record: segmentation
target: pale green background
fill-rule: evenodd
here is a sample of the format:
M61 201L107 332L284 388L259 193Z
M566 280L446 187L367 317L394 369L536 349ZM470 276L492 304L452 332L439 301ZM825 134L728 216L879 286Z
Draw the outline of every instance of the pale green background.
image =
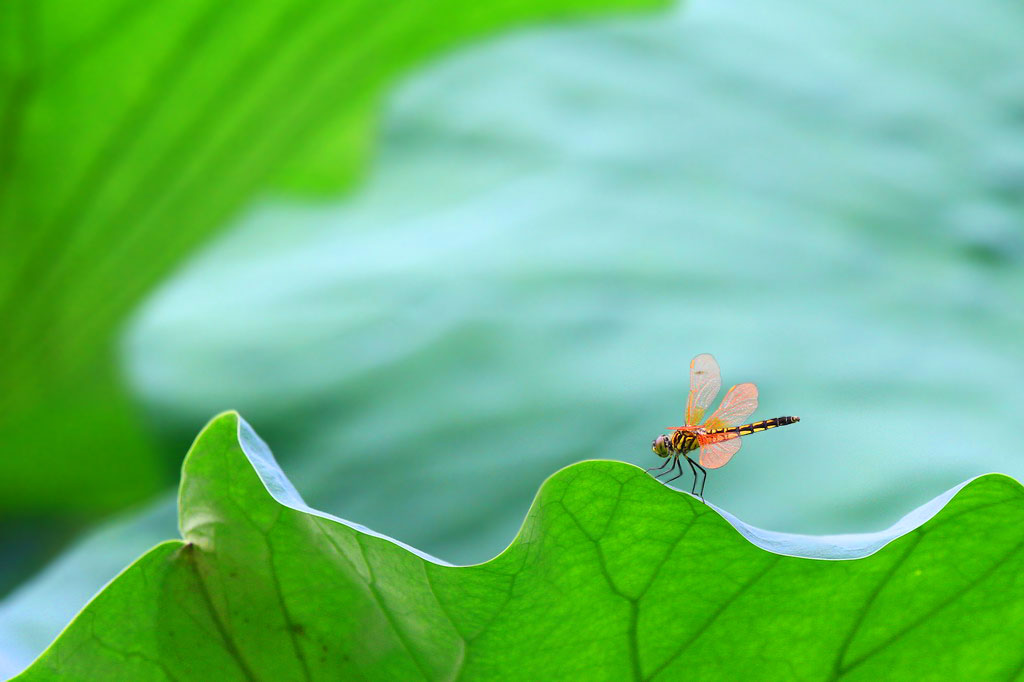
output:
M366 186L342 205L309 207L269 200L151 300L127 339L130 374L154 414L189 438L217 410L236 407L264 434L311 504L370 525L455 562L489 558L510 539L537 485L556 468L582 458L603 457L653 464L649 442L663 427L681 423L691 356L712 351L722 366L725 385L754 380L762 392L758 417L799 414L802 424L749 439L731 465L709 477L708 497L751 523L792 532L875 530L966 477L989 471L1024 474L1018 416L1022 405L1024 119L1024 48L1009 4L902 4L898 10L868 6L697 2L683 13L529 32L454 56L414 78L395 94L384 118L379 159Z

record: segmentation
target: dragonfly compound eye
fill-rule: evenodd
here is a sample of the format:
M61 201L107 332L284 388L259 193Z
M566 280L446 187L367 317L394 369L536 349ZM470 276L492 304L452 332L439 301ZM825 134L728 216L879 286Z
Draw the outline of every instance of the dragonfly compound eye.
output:
M662 435L652 441L652 448L653 452L661 457L666 457L670 454L668 445L669 441L668 436Z

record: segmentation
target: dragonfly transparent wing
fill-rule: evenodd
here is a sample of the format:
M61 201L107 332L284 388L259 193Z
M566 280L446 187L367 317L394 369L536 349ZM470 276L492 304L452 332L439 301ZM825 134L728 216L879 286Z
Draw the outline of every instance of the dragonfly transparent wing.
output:
M756 385L752 383L745 383L734 386L729 390L719 406L703 425L706 430L725 428L740 425L744 423L756 409L758 404L758 393Z
M687 406L685 420L685 425L694 425L699 424L708 408L717 396L721 388L721 378L719 366L712 355L706 353L696 356L690 363L690 391Z
M699 460L700 465L709 469L714 469L725 465L739 450L742 444L742 440L737 434L713 434L701 440Z

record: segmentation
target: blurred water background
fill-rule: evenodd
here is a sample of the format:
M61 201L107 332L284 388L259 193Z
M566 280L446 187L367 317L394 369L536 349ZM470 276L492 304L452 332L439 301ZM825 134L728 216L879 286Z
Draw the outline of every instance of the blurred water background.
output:
M156 292L129 327L121 344L127 376L170 451L182 453L203 423L222 409L237 408L269 444L309 504L376 529L453 563L485 562L510 542L539 484L558 468L583 458L615 458L651 467L650 440L683 417L691 356L711 351L721 363L725 385L754 380L761 390L760 418L798 414L801 424L749 438L730 466L710 473L705 495L746 522L783 532L838 533L877 530L966 478L993 470L1024 478L1019 415L1024 407L1024 40L1024 7L1009 2L862 4L699 0L669 13L527 30L456 53L417 73L388 98L370 177L349 199L316 204L268 196ZM170 496L140 515L130 514L95 534L0 606L0 639L16 642L3 654L19 660L41 646L120 565L175 531Z

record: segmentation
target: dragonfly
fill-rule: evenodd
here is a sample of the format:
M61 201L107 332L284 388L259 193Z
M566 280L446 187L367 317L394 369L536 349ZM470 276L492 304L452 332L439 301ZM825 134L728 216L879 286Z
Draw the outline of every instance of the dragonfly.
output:
M678 474L665 482L670 482L684 475L681 459L688 463L695 478L691 494L697 494L698 469L703 473L699 496L702 501L708 470L722 467L739 451L742 443L741 437L762 431L799 422L800 417L786 416L748 423L744 423L756 409L758 404L758 391L755 383L743 383L731 387L716 410L704 421L705 414L719 393L722 385L719 366L712 354L697 355L690 363L690 391L686 410L684 426L668 427L673 433L660 435L652 441L652 451L667 461L660 467L646 470L660 471L669 465L669 470L655 476L659 478L678 469ZM696 462L688 455L695 450L700 451Z

